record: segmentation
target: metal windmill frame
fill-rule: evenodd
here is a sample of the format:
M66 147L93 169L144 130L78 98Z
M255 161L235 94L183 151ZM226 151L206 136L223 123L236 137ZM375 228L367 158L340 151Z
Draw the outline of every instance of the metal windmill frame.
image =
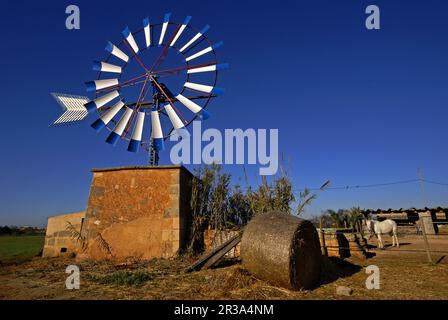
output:
M158 165L160 145L158 147L154 140L162 140L162 150L164 140L168 139L179 127L187 127L195 120L203 115L211 100L217 97L216 92L221 91L216 86L218 79L218 70L226 68L228 64L219 64L215 50L221 43L213 44L205 34L209 27L205 26L201 31L189 24L191 17L187 17L183 23L170 22L170 14L166 14L164 22L150 25L148 19L144 19L144 26L133 33L127 27L123 33L125 37L116 46L109 42L109 53L104 60L95 62L94 69L98 71L96 79L85 84L94 88L93 97L85 106L88 111L96 110L99 116L98 120L91 125L96 129L105 127L111 132L106 142L115 144L118 137L129 142L128 151L135 151L135 130L140 131L140 140L137 140L138 144L149 153L149 165ZM159 46L162 46L162 51L150 69L144 65L138 54L156 46L155 33L160 30ZM178 75L186 70L185 84L175 96L160 79L169 76ZM185 66L167 69L160 68L171 48L182 54ZM120 83L124 70L134 59L144 69L145 73ZM125 103L120 91L124 88L141 84L143 83L137 100ZM212 85L203 85L190 82L192 74L206 72L212 75ZM151 116L151 136L148 141L141 138L145 116ZM176 42L185 30L196 35L180 49ZM167 134L163 134L158 113L168 118L172 124ZM211 53L213 58L210 62L193 65L190 61L207 53ZM188 119L175 107L175 101L193 111L193 116ZM134 37L144 32L147 46L142 48L137 45ZM94 105L100 100L112 92L117 92L113 98L100 105ZM208 47L188 57L189 53L204 42ZM107 104L115 98L119 98L120 105L111 106ZM119 73L115 79L108 79L103 77L111 73ZM97 84L107 82L111 80L115 80L114 85L98 86ZM126 110L121 119L114 118L122 109ZM174 29L170 37L165 42L167 30ZM76 117L77 121L83 120L86 115ZM187 92L194 92L194 95L183 96ZM151 100L146 100L146 96L151 92ZM121 59L121 64L110 63ZM134 133L130 130L134 121ZM201 106L197 105L195 101L202 102ZM152 118L157 111L156 121ZM153 136L156 130L159 138ZM111 67L121 71L111 71ZM153 40L148 44L148 37ZM114 113L112 117L106 113ZM117 52L123 54L120 58ZM192 110L189 105L195 105Z

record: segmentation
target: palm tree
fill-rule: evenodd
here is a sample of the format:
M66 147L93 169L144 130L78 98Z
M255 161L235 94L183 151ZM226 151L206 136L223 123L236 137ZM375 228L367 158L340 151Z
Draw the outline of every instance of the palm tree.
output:
M345 211L346 210L340 209L337 211L330 209L329 209L325 211L325 215L328 215L333 223L333 226L337 228L341 227L344 225L344 221Z
M355 230L358 225L359 221L361 221L363 217L361 212L362 212L360 208L358 207L352 207L351 209L346 211L345 216L345 218L348 224L352 230Z

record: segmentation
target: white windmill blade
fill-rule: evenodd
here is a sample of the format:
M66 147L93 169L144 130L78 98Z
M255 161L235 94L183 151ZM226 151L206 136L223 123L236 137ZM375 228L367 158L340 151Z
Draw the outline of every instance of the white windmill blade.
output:
M202 67L197 67L189 69L187 71L188 74L200 73L207 72L211 72L219 70L227 69L229 66L229 64L227 63L222 63L224 64L219 64L206 66Z
M184 21L183 23L178 30L171 43L170 42L170 47L172 47L176 42L179 38L187 26L192 17L191 16L187 16Z
M57 93L50 93L64 111L60 117L55 120L52 124L52 126L56 126L66 124L70 124L79 122L83 120L87 117L88 113L87 109L83 106L90 100L86 97L67 94Z
M151 26L150 25L149 19L148 17L143 20L144 31L145 37L146 47L149 47L151 44L151 35L150 30Z
M123 133L134 111L134 110L126 106L126 110L122 117L119 121L114 129L110 134L106 140L106 142L110 144L115 145Z
M84 104L85 107L89 113L105 105L106 104L119 96L119 92L116 90L102 96L98 98L88 102L89 103Z
M143 125L144 127L145 112L138 112L136 121L133 133L130 141L127 150L131 152L137 152L139 148L142 139Z
M224 89L216 87L205 85L189 82L187 82L183 85L187 88L198 91L206 93L212 93L218 95L223 93L224 91Z
M208 119L210 117L209 113L205 111L202 107L197 104L184 96L180 94L178 94L174 97L191 111L196 114L204 120Z
M158 111L156 109L152 109L151 112L151 127L152 125L151 132L151 137L153 141L154 147L157 151L163 150L164 148L163 134L161 125Z
M129 28L129 27L126 26L122 33L128 43L131 47L135 54L138 54L139 50L139 48Z
M166 13L168 14L165 14L161 32L158 45L162 45L166 32L169 22L169 20L171 13Z
M111 54L120 59L124 61L124 62L128 62L129 61L129 57L121 50L109 41L105 49L107 51Z
M174 128L175 129L177 130L182 128L186 126L184 124L182 121L174 110L173 108L170 104L166 104L164 107Z
M188 62L201 56L218 48L223 45L223 42L221 41L217 43L202 50L186 58L186 62Z
M91 127L95 129L98 132L106 126L115 116L125 105L121 100L120 100L106 112L102 114L100 118L98 118L95 122L91 124Z
M105 79L99 80L89 81L85 83L87 92L92 92L107 88L114 87L112 86L117 86L119 83L118 79L114 78L116 79Z
M93 66L93 70L96 71L106 72L113 73L117 73L121 74L122 72L122 67L116 65L101 61L94 61Z
M204 34L211 28L209 27L211 26L207 25L199 32L189 41L179 50L179 52L183 52L185 50L201 37Z

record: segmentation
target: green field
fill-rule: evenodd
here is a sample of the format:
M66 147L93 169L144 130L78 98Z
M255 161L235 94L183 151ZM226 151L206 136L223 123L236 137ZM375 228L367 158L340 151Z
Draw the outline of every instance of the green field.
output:
M37 255L42 250L44 242L45 236L43 235L36 235L32 236L0 236L0 262L19 262L27 260Z

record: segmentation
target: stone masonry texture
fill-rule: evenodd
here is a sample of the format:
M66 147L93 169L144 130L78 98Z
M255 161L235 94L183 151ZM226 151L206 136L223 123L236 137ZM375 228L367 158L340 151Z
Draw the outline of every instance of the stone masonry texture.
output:
M73 213L49 217L47 225L45 240L42 256L45 257L54 257L69 254L75 254L79 252L81 248L80 243L74 238L73 231L80 232L85 216L85 212L77 212Z
M181 166L159 166L157 167L124 167L104 169L92 169L93 175L87 207L85 220L82 227L82 235L86 240L87 248L80 257L96 259L107 259L124 260L130 258L140 258L144 259L173 257L181 250L185 249L189 238L188 231L191 220L190 213L191 182L193 177L189 171Z

